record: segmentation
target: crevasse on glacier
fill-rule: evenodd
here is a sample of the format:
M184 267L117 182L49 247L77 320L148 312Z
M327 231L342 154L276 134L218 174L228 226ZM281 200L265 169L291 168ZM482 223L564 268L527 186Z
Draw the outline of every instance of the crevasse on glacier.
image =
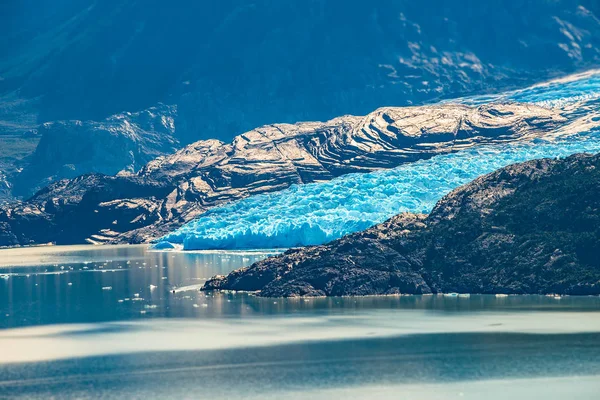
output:
M362 174L352 174L324 183L293 186L283 191L255 196L212 209L196 220L165 236L160 241L183 244L184 249L221 249L290 247L323 243L377 224L403 211L428 213L439 199L452 190L480 176L512 163L547 157L563 157L579 152L600 152L600 132L593 130L552 140L537 139L529 142L477 147L400 166L394 169ZM541 85L492 97L508 100L544 104L549 107L560 106L582 100L594 100L600 98L600 75L584 76L580 79ZM486 98L480 97L464 101L483 102Z

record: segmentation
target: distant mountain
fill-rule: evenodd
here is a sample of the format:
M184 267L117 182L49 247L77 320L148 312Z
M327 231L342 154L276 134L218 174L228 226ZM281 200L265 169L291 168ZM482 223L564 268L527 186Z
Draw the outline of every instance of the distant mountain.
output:
M600 63L600 24L597 1L591 0L424 0L343 1L333 0L254 0L193 1L125 0L22 0L3 3L0 15L0 94L15 94L24 99L36 99L32 107L40 123L58 120L100 120L124 111L136 112L161 103L178 105L178 137L185 143L208 138L228 140L245 131L267 123L324 120L347 114L363 115L381 105L402 106L473 93L483 93L528 84Z
M600 11L596 0L424 0L343 1L339 0L236 0L208 1L176 0L167 2L156 0L22 0L0 3L0 145L9 156L0 161L0 171L18 196L26 197L41 184L83 173L130 168L146 161L142 156L132 163L130 155L118 151L104 163L99 157L81 163L79 152L60 152L59 158L45 174L45 159L35 160L46 151L42 148L32 157L22 161L23 149L33 149L39 140L47 147L61 133L67 141L95 131L98 126L127 113L139 113L163 103L177 107L174 131L155 149L165 154L201 139L231 140L235 136L263 124L316 120L324 121L340 115L363 115L379 107L416 105L464 95L488 93L529 84L600 64ZM102 148L102 135L90 135L88 146ZM147 148L141 144L130 151L144 155ZM144 130L154 139L163 132ZM10 190L4 190L0 196L10 197Z
M457 189L443 198L429 215L404 213L363 232L353 234L325 245L290 250L282 255L269 258L225 276L216 277L206 283L204 289L218 289L260 291L260 295L273 297L448 293L600 295L600 211L600 156L576 155L562 160L543 159L508 166Z
M41 138L35 151L30 157L24 168L14 179L13 195L29 197L42 188L55 181L64 178L72 178L86 173L95 172L112 175L121 171L132 173L136 172L148 162L161 155L175 152L181 146L175 135L176 106L159 105L136 113L125 112L114 115L102 121L80 121L76 120L48 122L41 125L37 131Z
M146 242L167 233L216 206L256 194L280 190L296 184L324 181L352 172L364 172L393 167L482 144L507 143L533 139L577 128L582 121L579 114L522 103L492 103L483 105L442 104L430 106L379 109L365 117L345 116L323 123L317 122L267 125L240 135L230 144L214 140L200 141L190 145L172 155L160 157L146 164L138 173L113 176L92 174L57 182L41 190L26 202L0 208L0 245L10 245L55 242L61 244L91 242Z

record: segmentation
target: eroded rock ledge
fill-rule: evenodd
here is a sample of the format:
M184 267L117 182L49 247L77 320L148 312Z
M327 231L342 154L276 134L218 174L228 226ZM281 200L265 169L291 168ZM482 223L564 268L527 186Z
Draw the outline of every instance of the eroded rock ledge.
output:
M600 155L593 156L580 154L561 160L543 159L512 165L480 178L452 192L441 200L429 215L401 214L366 231L350 235L325 245L294 249L223 276L214 277L205 284L204 290L221 289L259 291L261 296L278 297L445 293L451 292L468 293L547 294L600 295L600 165Z
M573 122L558 109L552 110L529 104L511 103L493 103L474 107L458 104L440 104L420 107L382 108L364 117L346 116L323 122L267 125L240 135L230 145L214 140L196 142L169 156L160 157L148 163L136 174L121 173L115 176L91 174L57 182L41 190L26 202L0 209L0 246L9 246L53 242L60 244L122 242L135 243L146 242L170 231L193 219L211 207L259 193L281 190L291 185L328 180L344 174L387 168L480 144L525 140L555 132Z

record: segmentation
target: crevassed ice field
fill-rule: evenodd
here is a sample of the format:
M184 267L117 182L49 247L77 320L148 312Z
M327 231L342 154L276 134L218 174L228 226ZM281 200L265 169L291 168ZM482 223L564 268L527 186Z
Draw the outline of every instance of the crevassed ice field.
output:
M548 157L562 157L581 152L600 153L600 130L587 128L582 131L547 139L537 139L527 142L477 147L405 165L392 169L363 174L350 174L328 182L293 186L283 191L255 196L212 209L196 220L165 236L162 241L183 244L184 249L219 249L288 247L321 244L350 233L366 229L401 212L429 213L439 199L452 190L480 176L512 163ZM461 102L476 104L492 101L512 101L532 103L546 107L563 107L585 101L588 112L597 112L600 108L600 73L596 72L525 89L492 96L483 96L457 100Z

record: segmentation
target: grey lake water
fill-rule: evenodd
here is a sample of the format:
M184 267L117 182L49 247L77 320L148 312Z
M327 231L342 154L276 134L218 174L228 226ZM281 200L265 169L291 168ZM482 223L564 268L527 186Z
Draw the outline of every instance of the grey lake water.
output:
M250 264L276 251L200 252L155 252L143 246L71 246L0 250L0 398L69 398L184 399L191 398L232 399L468 399L600 399L600 297L493 296L405 296L293 299L265 299L245 293L205 293L198 290L207 278Z

